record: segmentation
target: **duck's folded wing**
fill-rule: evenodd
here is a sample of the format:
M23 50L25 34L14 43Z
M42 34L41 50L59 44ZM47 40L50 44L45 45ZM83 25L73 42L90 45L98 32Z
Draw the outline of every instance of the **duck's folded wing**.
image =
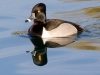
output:
M45 27L47 31L49 31L56 28L61 24L65 22L66 21L55 19L50 19L46 20L46 22Z
M49 31L56 28L63 23L68 23L74 26L78 31L78 32L82 32L84 29L79 26L79 25L72 22L62 20L56 19L47 19L46 22L45 27L47 31Z

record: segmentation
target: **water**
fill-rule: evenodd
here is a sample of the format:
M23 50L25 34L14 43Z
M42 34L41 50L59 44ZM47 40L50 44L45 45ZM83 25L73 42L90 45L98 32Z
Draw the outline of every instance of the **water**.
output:
M41 74L46 75L62 75L60 74L67 75L100 75L100 27L100 1L98 0L50 0L52 1L46 0L41 0L43 1L35 0L37 1L29 0L20 0L22 1L16 0L18 1L12 0L7 1L5 0L1 0L0 3L0 36L0 75L37 75ZM37 41L42 42L38 44L34 43L34 39L30 40L29 36L26 34L18 34L14 35L11 33L18 31L27 31L29 27L30 27L32 23L24 23L25 19L27 19L30 15L31 10L34 5L40 2L46 3L47 7L47 17L50 18L55 18L62 19L74 22L80 24L80 26L86 29L86 31L82 33L79 37L75 37L71 39L71 37L67 38L62 38L65 40L59 39L47 39L41 40L43 39L37 39ZM33 53L33 58L35 55L34 50L36 50L38 55L37 54L38 59L41 60L43 59L40 55L39 57L40 53L41 55L45 54L45 57L47 57L47 62L43 65L45 66L37 66L34 62L32 57L32 51ZM38 50L34 49L37 44L38 46L40 51L40 49L44 50L42 52L38 52ZM44 45L43 43L45 43L45 47ZM31 52L31 53L27 53L27 52Z

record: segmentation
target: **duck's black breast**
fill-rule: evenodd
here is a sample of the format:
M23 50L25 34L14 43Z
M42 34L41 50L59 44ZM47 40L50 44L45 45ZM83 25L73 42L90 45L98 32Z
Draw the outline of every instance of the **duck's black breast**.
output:
M56 28L63 23L68 23L74 26L78 31L78 32L82 32L84 29L79 26L79 25L72 22L67 21L58 19L47 19L46 22L45 27L47 31L49 31Z
M42 34L43 26L41 25L37 25L33 24L29 29L28 32L30 35L31 36L39 36L39 38Z

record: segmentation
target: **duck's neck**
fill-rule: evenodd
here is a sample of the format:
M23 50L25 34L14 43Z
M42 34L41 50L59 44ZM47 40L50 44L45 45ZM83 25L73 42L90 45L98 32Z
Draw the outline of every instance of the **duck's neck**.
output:
M41 37L42 35L43 28L44 24L40 22L36 21L35 20L34 25L31 26L29 30L29 33L34 36L38 36Z

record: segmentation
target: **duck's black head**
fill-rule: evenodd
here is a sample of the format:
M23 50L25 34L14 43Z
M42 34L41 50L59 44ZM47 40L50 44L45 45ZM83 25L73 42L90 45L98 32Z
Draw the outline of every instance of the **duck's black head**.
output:
M43 3L39 3L37 4L32 8L31 15L27 20L24 21L26 22L31 22L32 20L41 22L45 23L46 19L46 5Z

